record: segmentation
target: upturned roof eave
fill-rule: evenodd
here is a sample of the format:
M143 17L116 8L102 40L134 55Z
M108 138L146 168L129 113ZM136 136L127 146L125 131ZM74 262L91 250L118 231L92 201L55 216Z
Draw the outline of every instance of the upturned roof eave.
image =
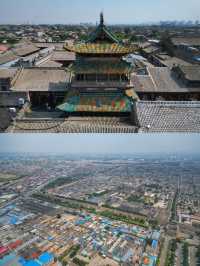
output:
M77 54L94 54L92 55L99 54L106 54L104 55L108 54L117 55L122 55L122 56L130 54L135 52L135 48L129 47L125 47L122 49L118 51L114 50L115 51L111 50L102 50L104 49L97 51L99 50L93 51L95 50L91 50L88 48L84 50L86 51L81 51L80 46L80 44L78 44L71 47L66 45L63 47L69 52L73 52ZM79 45L79 47L76 46Z
M92 33L90 35L86 41L86 43L91 43L95 42L99 38L102 33L106 34L105 35L105 38L109 39L111 42L120 44L120 40L105 27L105 25L99 25L96 30Z

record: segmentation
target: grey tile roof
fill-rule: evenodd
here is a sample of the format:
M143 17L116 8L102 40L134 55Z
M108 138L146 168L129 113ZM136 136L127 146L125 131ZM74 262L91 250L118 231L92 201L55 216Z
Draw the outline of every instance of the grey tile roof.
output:
M32 44L27 44L29 45L23 45L13 49L12 51L13 51L15 55L16 53L16 55L21 57L22 56L26 56L26 55L34 53L40 50L41 49Z
M200 132L200 102L166 102L168 101L160 102L152 102L142 101L137 103L137 107L138 117L141 127L140 132L183 132L187 133L194 132Z
M179 66L179 68L182 72L187 80L194 81L200 81L200 65L195 65L191 66Z
M196 87L192 88L193 87L188 87L184 84L183 80L177 79L173 74L170 68L164 67L149 67L148 70L149 75L132 75L131 79L136 92L169 92L167 93L174 92L178 93L183 92L198 92L200 91L200 87ZM182 69L191 69L186 67L185 67ZM196 76L198 75L196 71Z
M131 81L133 85L136 92L152 92L157 91L155 84L154 85L153 81L149 75L132 75L131 77Z
M168 55L164 54L158 54L154 56L158 59L159 59L160 62L164 65L170 68L171 68L175 65L181 65L188 66L192 65L192 64L180 58L176 57L172 57Z
M0 78L11 78L11 79L15 76L17 69L18 68L8 68L10 69L6 68L0 68Z
M70 75L64 70L66 69L54 68L26 68L21 71L21 72L14 85L13 86L12 90L15 91L65 91L68 83L69 81L69 77Z
M6 63L19 59L17 58L21 58L19 56L15 54L11 51L8 51L8 52L1 54L0 55L0 65L2 64L6 64Z
M179 37L175 38L172 38L172 41L174 45L187 44L193 46L200 46L200 37Z
M37 133L135 133L136 128L128 123L118 118L111 118L107 117L102 118L96 117L75 117L77 118L63 119L56 119L52 120L46 119L40 119L42 120L37 119L33 120L25 119L19 120L8 128L6 132L21 133L26 133L30 132Z
M130 124L130 118L108 117L74 117L63 119L19 119L8 128L6 132L21 133L93 133L133 133L137 132L146 133L172 132L195 133L200 133L200 102L171 102L167 101L161 102L155 102L141 101L136 103L136 108L140 125L140 129Z
M73 53L65 51L53 51L52 55L51 60L60 61L74 61L75 59L75 53Z
M49 67L56 68L54 67L61 68L63 64L61 63L59 63L50 59L46 60L48 61L45 61L39 65L38 66L39 68L44 67L51 68Z

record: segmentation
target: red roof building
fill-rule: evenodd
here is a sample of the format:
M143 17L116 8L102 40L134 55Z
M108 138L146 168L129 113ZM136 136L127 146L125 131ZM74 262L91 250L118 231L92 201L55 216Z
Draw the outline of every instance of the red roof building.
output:
M8 50L8 47L4 45L0 45L0 53L5 52Z

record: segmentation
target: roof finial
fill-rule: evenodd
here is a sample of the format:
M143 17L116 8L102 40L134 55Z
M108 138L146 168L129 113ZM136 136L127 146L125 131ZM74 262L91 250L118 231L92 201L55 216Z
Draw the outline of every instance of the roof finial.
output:
M104 25L104 19L103 10L100 14L100 25Z

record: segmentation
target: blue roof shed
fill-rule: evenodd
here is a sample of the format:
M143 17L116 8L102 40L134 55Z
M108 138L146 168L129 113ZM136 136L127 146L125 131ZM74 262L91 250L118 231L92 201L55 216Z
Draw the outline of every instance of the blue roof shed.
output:
M52 254L48 252L45 252L41 254L38 259L42 266L43 265L50 263L54 258L53 254Z

